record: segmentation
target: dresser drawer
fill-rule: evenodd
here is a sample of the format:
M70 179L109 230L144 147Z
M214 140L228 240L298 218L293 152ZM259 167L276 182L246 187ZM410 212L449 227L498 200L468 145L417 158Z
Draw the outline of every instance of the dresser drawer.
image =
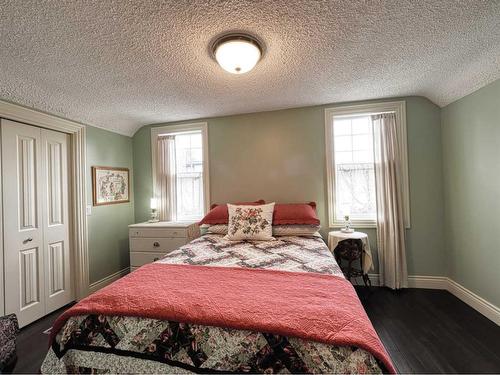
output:
M129 233L130 237L147 237L152 238L150 237L157 238L188 238L188 233L187 228L130 228Z
M177 249L182 246L189 242L187 238L130 238L130 251L137 252L158 252L164 254Z
M155 253L143 252L131 252L130 255L130 265L132 268L141 266L158 260L162 258L164 254Z

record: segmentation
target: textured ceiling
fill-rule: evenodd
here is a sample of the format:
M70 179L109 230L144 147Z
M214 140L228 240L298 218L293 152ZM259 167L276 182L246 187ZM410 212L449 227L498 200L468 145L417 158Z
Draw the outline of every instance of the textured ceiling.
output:
M128 1L122 0L84 1L0 0L0 98L129 135L145 124L336 102L409 95L422 95L443 106L500 77L500 0L476 0L468 1L446 0L341 1L285 0L241 1L233 0L179 1ZM252 32L265 42L265 56L252 72L242 75L232 75L222 70L209 56L208 45L213 38L221 33L235 30Z

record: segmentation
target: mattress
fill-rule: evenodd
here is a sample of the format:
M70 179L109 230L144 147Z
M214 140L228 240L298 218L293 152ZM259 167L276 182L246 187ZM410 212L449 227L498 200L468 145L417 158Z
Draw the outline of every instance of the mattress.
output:
M273 334L138 317L122 316L85 315L71 317L58 334L41 368L42 373L79 373L83 372L142 373L265 373L382 373L383 366L366 350L349 346L335 346L293 337L287 337ZM186 264L200 266L256 268L296 272L313 272L343 277L340 269L320 236L299 237L295 236L278 237L276 241L227 241L219 234L206 234L162 258L157 264Z

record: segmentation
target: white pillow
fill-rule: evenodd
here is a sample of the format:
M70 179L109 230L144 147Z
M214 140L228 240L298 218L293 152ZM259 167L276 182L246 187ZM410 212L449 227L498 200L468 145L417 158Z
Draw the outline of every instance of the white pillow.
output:
M222 234L227 235L228 231L228 225L226 224L216 224L208 226L207 231L207 233L216 234Z
M225 237L226 239L235 241L244 240L275 240L272 236L272 224L274 207L275 203L269 203L271 204L259 205L237 205L227 204L229 216L228 233Z
M309 236L314 235L321 229L321 225L297 224L287 224L283 225L273 225L273 235L278 236Z

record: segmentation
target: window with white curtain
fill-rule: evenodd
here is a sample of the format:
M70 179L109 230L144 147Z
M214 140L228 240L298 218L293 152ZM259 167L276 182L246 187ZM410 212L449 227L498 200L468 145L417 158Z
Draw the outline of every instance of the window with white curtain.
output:
M208 171L207 128L206 123L200 123L156 128L152 128L152 139L154 182L154 194L160 214L160 220L193 221L201 219L204 215L208 206ZM161 152L160 141L167 136L172 140L169 152ZM166 176L162 168L166 168L170 179L169 183L163 184L157 182ZM161 160L157 158L165 158L169 160ZM158 191L165 188L167 191Z
M376 203L374 169L373 138L373 129L370 116L350 116L348 117L334 117L333 122L334 155L333 155L335 179L335 190L334 194L335 204L335 221L342 222L345 215L349 215L352 221L376 221Z
M405 202L405 224L409 228L409 204L406 138L406 127L405 102L401 101L336 107L325 109L325 137L326 137L329 227L339 227L344 225L344 216L349 216L353 226L360 228L377 227L377 213L375 179L374 150L374 141L372 119L373 114L394 112L401 130L403 163Z
M192 133L182 133L174 135L175 145L176 179L176 217L178 221L195 220L201 218L204 212L203 203L204 199L203 194L203 166L202 135L200 130Z

